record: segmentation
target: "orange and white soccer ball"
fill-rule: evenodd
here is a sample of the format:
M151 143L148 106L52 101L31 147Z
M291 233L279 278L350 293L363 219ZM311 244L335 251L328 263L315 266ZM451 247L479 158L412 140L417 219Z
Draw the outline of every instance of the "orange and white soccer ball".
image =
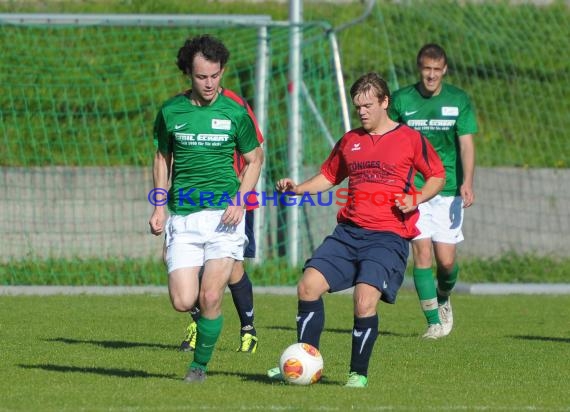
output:
M282 375L287 382L300 385L309 385L320 380L323 369L323 359L318 349L311 345L306 343L295 343L286 348L282 354L280 360L280 370Z

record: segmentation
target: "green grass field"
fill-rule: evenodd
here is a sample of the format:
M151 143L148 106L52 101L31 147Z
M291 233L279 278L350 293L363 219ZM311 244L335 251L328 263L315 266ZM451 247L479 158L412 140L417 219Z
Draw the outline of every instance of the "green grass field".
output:
M485 296L456 295L453 300L457 327L447 339L430 342L420 340L424 325L415 294L403 290L396 305L380 304L381 332L371 362L369 387L364 390L343 388L350 355L350 334L352 323L352 303L350 295L330 295L325 298L327 318L321 345L325 363L325 377L322 383L307 388L271 383L265 376L266 369L276 365L282 349L295 340L296 299L292 296L256 295L257 326L260 344L256 355L236 354L239 324L229 296L225 299L225 327L212 361L207 381L202 385L188 385L181 381L190 356L176 351L188 318L171 310L167 295L121 296L56 296L0 297L0 333L2 342L0 371L0 411L87 411L211 411L216 410L296 411L462 410L541 411L570 410L569 373L570 328L567 319L570 296Z
M72 260L58 259L13 261L0 266L0 285L99 285L106 286L113 285L128 286L151 285L166 285L167 279L163 263L156 259L78 259ZM460 258L460 281L467 283L487 283L491 282L518 283L567 283L570 270L570 258L560 259L540 256L507 254L500 257L491 259L479 258ZM285 259L265 260L262 265L250 265L248 269L249 275L256 286L294 286L302 272L302 267L290 266ZM411 260L406 275L411 276Z

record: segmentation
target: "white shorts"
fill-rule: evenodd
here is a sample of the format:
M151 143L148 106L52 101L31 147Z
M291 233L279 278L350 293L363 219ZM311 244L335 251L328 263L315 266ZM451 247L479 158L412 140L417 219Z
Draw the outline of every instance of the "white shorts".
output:
M244 247L247 241L245 233L245 218L236 226L229 226L221 224L221 218L225 210L205 210L184 216L173 215L168 218L166 225L166 237L165 241L166 251L166 265L169 273L177 269L188 267L202 267L207 260L228 257L239 261L243 260Z
M458 196L445 196L437 195L429 201L420 204L418 208L420 213L416 226L421 233L412 240L431 238L431 241L452 244L457 244L464 240L462 232L462 226L464 213L462 197Z

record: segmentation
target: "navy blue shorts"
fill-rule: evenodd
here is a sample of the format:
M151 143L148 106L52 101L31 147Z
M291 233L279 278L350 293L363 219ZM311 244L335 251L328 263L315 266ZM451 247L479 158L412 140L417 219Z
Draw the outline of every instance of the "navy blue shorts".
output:
M382 293L381 300L390 303L394 303L399 289L403 282L409 250L409 241L391 232L374 231L345 224L338 224L333 233L327 237L305 264L305 268L313 267L323 274L329 285L331 293L347 289L354 286L358 283L364 283L374 286Z
M249 210L245 212L245 233L249 241L244 251L244 258L255 258L256 254L256 245L254 231L254 210Z

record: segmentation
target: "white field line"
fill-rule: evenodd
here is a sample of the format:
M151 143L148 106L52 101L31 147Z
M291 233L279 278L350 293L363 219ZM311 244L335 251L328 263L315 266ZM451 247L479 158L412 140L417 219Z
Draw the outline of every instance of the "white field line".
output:
M57 295L129 295L152 294L165 294L169 292L166 286L38 286L0 286L0 296L11 296L34 295L44 296ZM454 292L476 295L510 295L514 294L531 295L543 294L550 295L565 295L570 294L570 283L550 284L514 284L498 283L472 284L458 283ZM254 288L254 294L292 295L296 295L296 287L292 286L260 286ZM406 277L402 289L414 290L413 281ZM352 289L349 289L339 293L352 293Z
M367 411L445 411L554 411L570 411L570 407L563 407L555 408L531 405L508 405L503 406L493 405L472 405L424 406L420 408L403 405L382 405L374 406L356 405L350 410ZM175 406L169 405L162 408L155 405L151 407L131 407L111 406L101 409L109 412L168 411L218 411L225 410L218 407L205 405L197 405L193 404L191 407L184 405ZM301 409L291 405L286 406L265 404L261 405L249 404L247 406L235 407L233 411L297 411ZM316 405L304 411L345 411L343 407L321 406ZM79 408L64 408L59 410L60 412L67 411L71 411L75 412L82 411L95 411L99 409L87 408L88 409ZM5 410L0 407L0 411ZM295 387L290 390L296 390Z

